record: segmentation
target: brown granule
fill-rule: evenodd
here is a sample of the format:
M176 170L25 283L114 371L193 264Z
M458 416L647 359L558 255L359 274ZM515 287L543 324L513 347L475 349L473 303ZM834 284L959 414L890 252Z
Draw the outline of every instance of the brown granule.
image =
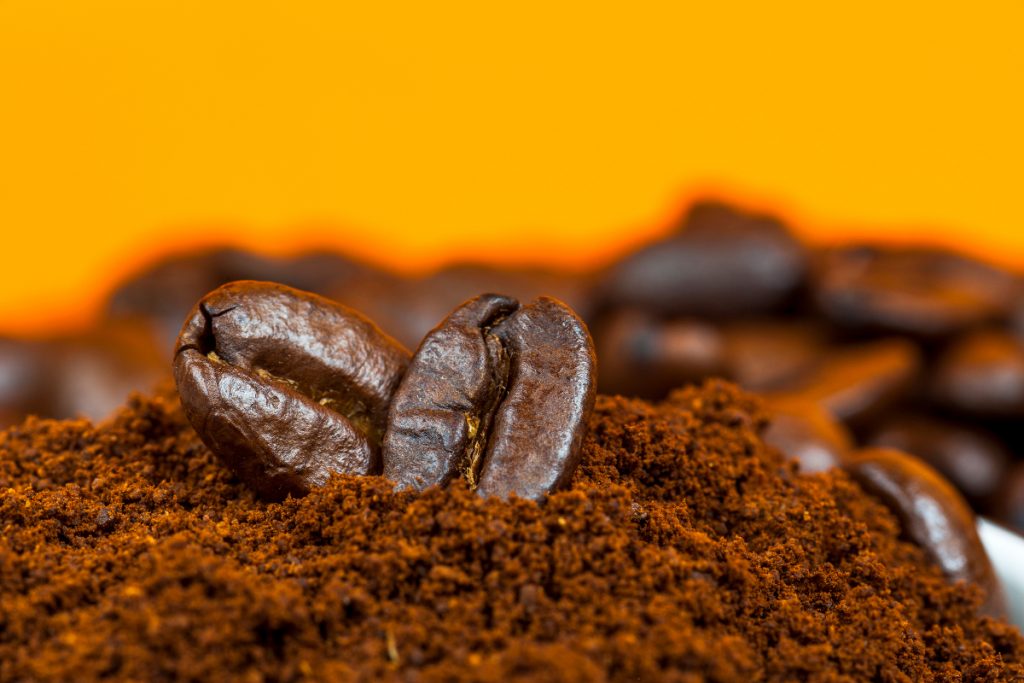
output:
M303 499L270 505L256 500L206 450L183 418L173 393L135 399L108 425L31 420L0 435L0 681L96 680L280 681L305 680L499 681L1020 680L1024 675L1024 641L1013 626L972 616L980 597L973 587L948 585L917 549L897 539L897 521L840 473L800 476L756 436L763 419L757 401L720 382L679 391L662 405L600 396L575 486L543 504L480 499L465 488L394 494L385 479L338 476Z

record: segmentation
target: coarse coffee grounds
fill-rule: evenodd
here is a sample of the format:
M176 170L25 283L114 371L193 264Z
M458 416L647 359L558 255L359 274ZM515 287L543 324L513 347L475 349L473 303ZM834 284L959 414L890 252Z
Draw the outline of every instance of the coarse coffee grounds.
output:
M199 442L169 388L152 398L135 397L109 424L31 419L0 434L0 681L328 680L481 681L1020 680L1024 675L1024 640L1013 626L973 615L981 595L973 586L949 585L916 547L899 540L896 519L839 471L803 476L757 436L765 421L759 403L726 383L679 390L662 404L599 396L573 485L542 503L480 499L459 482L446 489L395 493L384 478L333 476L325 486L279 504L260 502Z

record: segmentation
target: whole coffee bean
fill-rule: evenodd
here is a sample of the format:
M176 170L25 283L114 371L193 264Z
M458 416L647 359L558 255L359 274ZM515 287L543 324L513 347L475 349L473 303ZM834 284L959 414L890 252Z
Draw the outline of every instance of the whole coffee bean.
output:
M186 415L206 445L260 495L273 500L305 493L311 485L322 484L332 472L364 474L379 472L379 447L386 423L389 401L409 361L408 351L355 311L313 294L270 283L246 281L227 284L204 297L194 308L181 331L175 354L175 378Z
M1010 463L1010 455L995 437L975 427L918 414L900 414L883 419L866 439L868 445L892 448L915 455L946 477L977 507L986 505L1002 484Z
M889 339L829 350L814 370L777 391L766 394L771 399L798 397L820 404L839 420L855 426L876 415L907 393L919 371L921 363L920 354L914 345L905 340Z
M763 442L776 448L789 458L797 462L801 472L807 474L821 472L843 465L853 448L853 440L848 430L821 406L815 403L798 399L781 399L766 404L769 421L762 435Z
M1018 278L993 266L950 251L926 248L886 248L862 246L829 250L821 254L814 269L813 294L819 308L831 321L848 328L906 334L923 337L946 336L980 324L1007 316L1019 290Z
M404 487L422 488L443 484L461 474L482 496L518 497L536 500L567 483L578 464L583 437L595 398L596 364L592 341L584 323L563 303L543 297L523 308L512 298L486 294L462 305L428 336L418 350L394 397L383 454L385 473Z
M483 295L465 303L453 312L423 340L392 400L388 427L383 444L384 476L396 482L400 488L422 489L435 485L445 485L458 476L464 477L471 486L476 486L493 415L508 383L509 357L499 339L490 331L520 306L514 299L497 295Z
M0 428L19 422L30 414L52 416L50 411L53 402L48 389L52 386L50 366L46 361L46 353L42 343L22 339L0 338Z
M713 325L703 322L680 319L668 321L661 321L641 311L621 309L603 317L595 331L595 341L601 362L599 385L602 392L654 399L664 398L672 389L724 372L722 336Z
M724 345L726 375L747 390L758 392L770 391L779 387L810 370L826 352L826 335L821 328L805 321L783 321L762 320L758 321L729 323L721 328L721 334Z
M905 536L923 549L951 581L963 580L975 583L982 588L986 597L982 610L986 614L997 616L1005 613L1004 597L997 577L977 532L975 518L969 506L949 482L919 459L896 450L874 448L860 451L845 465L847 471L866 491L880 499L898 518Z
M1006 331L986 330L973 333L953 343L939 359L931 387L933 398L942 405L970 415L998 417L1010 417L1024 415L1024 344Z
M783 224L774 218L743 213L723 205L709 202L696 205L691 211L681 231L625 257L607 271L598 289L605 308L628 307L645 310L664 316L729 316L771 311L788 303L803 282L807 267L806 250Z
M1019 533L1024 534L1024 462L1018 462L1012 468L1007 475L1000 489L994 508L997 519Z

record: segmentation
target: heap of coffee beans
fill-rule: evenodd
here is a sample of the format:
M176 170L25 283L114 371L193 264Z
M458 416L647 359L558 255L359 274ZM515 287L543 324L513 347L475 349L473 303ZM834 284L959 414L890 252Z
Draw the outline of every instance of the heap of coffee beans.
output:
M855 447L891 447L913 452L948 477L978 511L1024 531L1024 435L1015 425L1024 415L1024 315L1018 275L954 252L933 248L862 245L816 248L803 243L778 219L747 213L713 201L695 204L668 236L591 273L460 265L417 276L394 273L329 252L314 252L290 258L270 258L227 249L173 256L122 285L112 297L102 329L148 322L161 347L169 353L183 318L197 299L232 279L272 280L319 294L363 312L406 347L414 348L447 313L481 292L500 291L526 302L546 294L565 302L589 324L601 361L599 390L658 399L677 386L717 375L766 396L774 419L766 437L813 471L839 463ZM18 341L0 342L0 367L18 368L0 383L0 420L12 421L29 412L61 417L83 413L99 419L110 405L87 397L122 392L127 379L143 390L152 376L113 363L78 390L74 363L61 362L71 341L39 345ZM132 358L139 354L117 339L103 342L103 357Z
M482 495L536 499L568 483L580 458L583 434L595 400L596 364L592 341L584 323L563 303L545 297L523 307L511 297L484 294L461 305L424 339L414 355L356 311L320 296L272 283L245 281L222 286L199 300L181 331L175 353L174 372L184 411L204 442L255 491L272 500L305 494L311 486L323 484L331 473L362 475L383 473L402 487L419 489L447 484L459 476Z

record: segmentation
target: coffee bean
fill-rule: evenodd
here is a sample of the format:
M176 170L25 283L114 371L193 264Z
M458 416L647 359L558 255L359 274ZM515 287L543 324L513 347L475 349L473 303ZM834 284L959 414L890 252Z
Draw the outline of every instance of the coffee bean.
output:
M970 334L952 344L939 359L931 386L933 398L940 404L970 415L1001 417L1012 417L1024 415L1024 345L1014 336L999 330L985 330Z
M724 372L722 336L715 327L707 323L682 319L661 321L641 311L621 309L603 318L596 329L595 341L601 362L599 383L601 391L653 399L663 398L672 389Z
M772 311L788 303L803 282L807 266L807 252L784 225L774 218L743 213L721 204L701 203L692 209L681 231L625 257L607 271L598 289L605 308L628 307L645 310L664 316L708 315L725 316Z
M379 471L379 445L383 436L390 399L409 361L409 352L357 312L318 296L271 283L246 281L227 284L204 297L194 308L180 333L175 355L175 376L185 413L205 443L260 495L273 500L305 493L311 485L322 484L332 472L367 474Z
M595 398L596 364L592 341L584 323L563 303L543 297L523 308L512 298L486 294L462 305L428 336L417 351L392 404L384 450L385 473L404 487L422 488L443 484L461 475L483 496L518 497L536 500L567 483L578 464L583 437Z
M826 335L820 327L804 321L759 320L758 321L729 323L721 328L726 368L725 374L745 389L758 392L769 391L785 385L789 381L810 370L826 352Z
M848 430L821 406L815 403L798 399L781 399L766 404L769 421L762 435L763 441L779 450L790 459L798 462L800 471L806 474L815 473L842 466L853 449L853 440Z
M491 329L520 307L514 299L497 295L483 295L467 302L453 312L423 340L393 398L383 449L384 476L396 482L400 488L422 489L435 485L443 486L461 475L474 487L477 483L493 415L508 383L509 355Z
M950 580L973 582L981 587L986 597L982 612L995 616L1005 614L1004 599L998 579L978 535L974 515L966 502L949 482L919 459L897 450L874 448L860 451L845 465L847 471L866 491L880 499L899 519L904 536L921 547Z
M920 368L920 354L914 345L905 340L889 339L829 350L814 370L767 396L772 399L797 397L820 404L839 420L856 425L877 414L907 393Z
M1019 533L1024 534L1024 462L1018 462L1011 469L1000 488L994 507L997 519L1012 528Z
M994 436L972 426L918 414L901 414L886 418L877 425L865 441L872 446L887 447L910 453L920 458L952 482L976 507L986 505L1002 483L1010 463L1010 455Z
M830 319L841 326L859 330L891 332L923 337L946 336L1008 315L1020 286L1013 275L988 264L946 250L923 248L886 248L863 246L828 250L821 254L814 269L813 294L819 309Z

